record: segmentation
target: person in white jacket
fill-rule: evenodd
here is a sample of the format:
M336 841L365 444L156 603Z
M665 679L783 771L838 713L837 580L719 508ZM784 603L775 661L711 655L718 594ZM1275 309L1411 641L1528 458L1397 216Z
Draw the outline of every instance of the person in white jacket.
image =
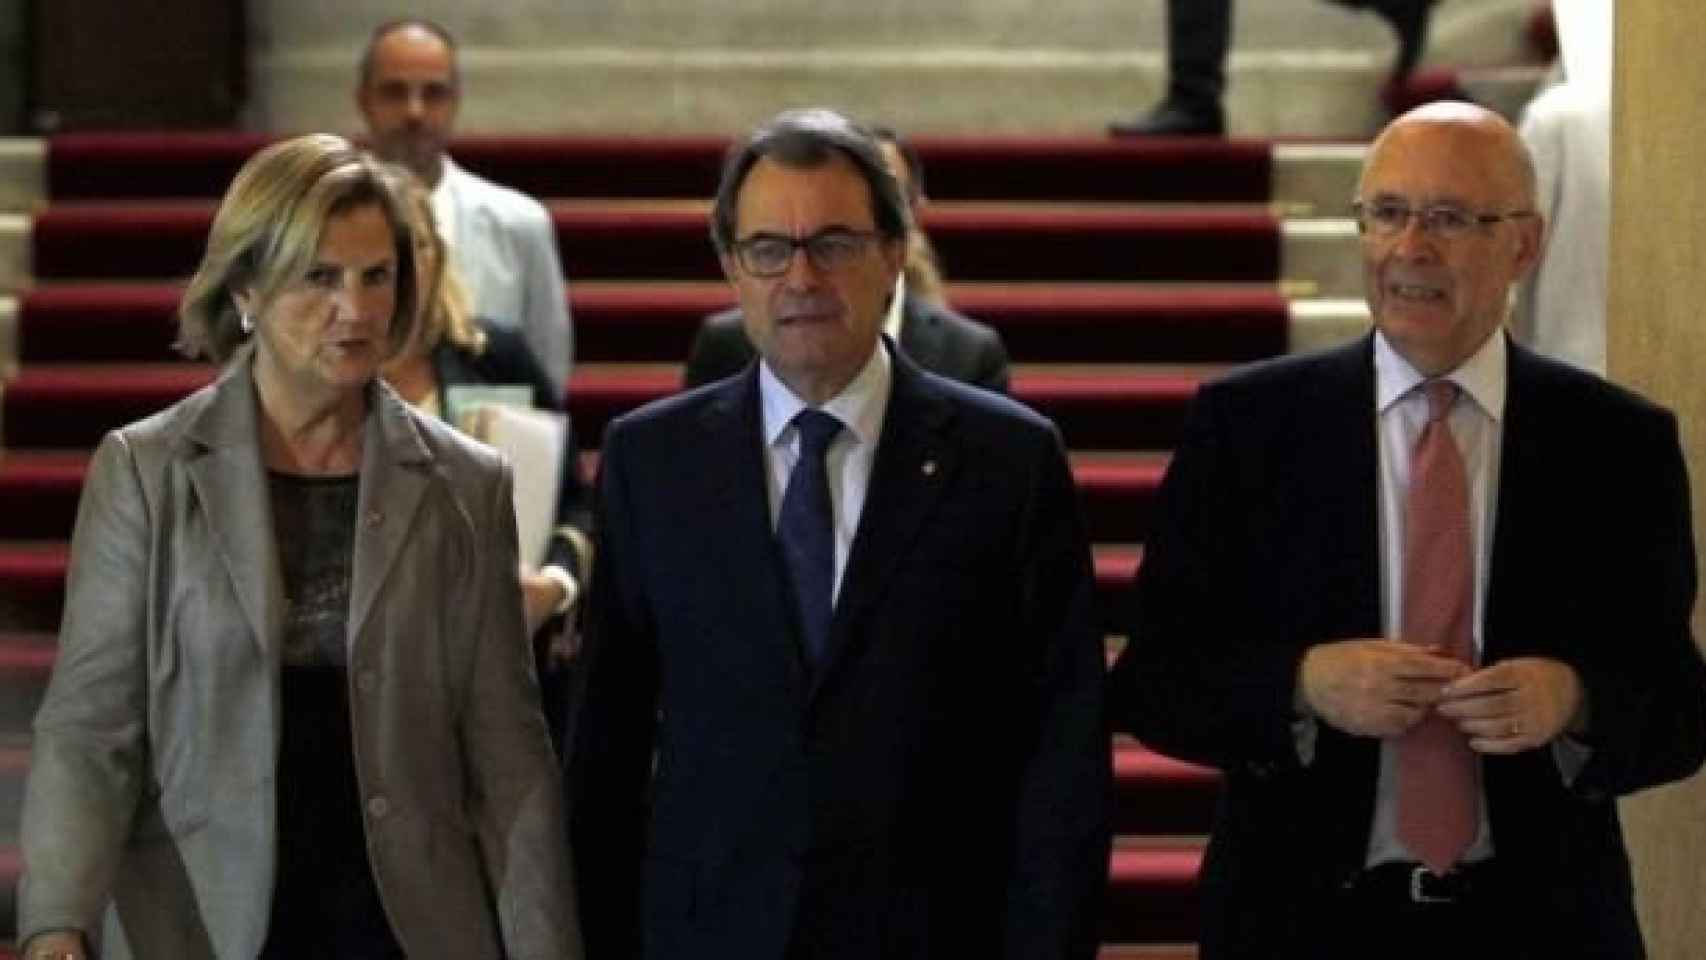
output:
M1611 193L1611 132L1612 0L1559 0L1553 6L1561 43L1563 81L1544 90L1524 108L1520 131L1534 158L1540 207L1547 219L1549 234L1542 258L1519 292L1511 323L1515 337L1541 352L1603 375L1606 369L1607 316L1609 284Z
M463 170L446 154L460 102L461 89L454 37L440 24L412 17L383 23L373 32L361 60L355 99L367 128L370 149L384 159L405 165L432 189L435 218L450 241L453 260L471 296L475 315L519 329L556 386L565 387L572 366L573 340L564 276L549 214L536 199Z

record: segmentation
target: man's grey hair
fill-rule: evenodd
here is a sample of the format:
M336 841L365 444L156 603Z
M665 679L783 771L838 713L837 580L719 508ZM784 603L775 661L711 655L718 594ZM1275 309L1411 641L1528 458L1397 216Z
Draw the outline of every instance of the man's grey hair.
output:
M849 160L869 187L873 221L879 234L889 240L903 240L907 232L907 202L896 179L886 166L874 136L842 114L824 107L783 111L753 131L746 140L732 146L726 156L709 226L713 243L719 254L727 254L735 243L736 207L740 189L755 163L766 157L787 168L814 169L823 165L837 152Z

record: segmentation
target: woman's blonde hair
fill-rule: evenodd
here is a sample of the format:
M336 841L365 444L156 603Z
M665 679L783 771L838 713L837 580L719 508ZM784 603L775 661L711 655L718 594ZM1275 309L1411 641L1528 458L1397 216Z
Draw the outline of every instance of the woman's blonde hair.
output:
M417 335L422 348L430 352L442 338L477 355L485 350L486 337L472 318L471 297L449 257L449 248L437 226L430 193L422 182L407 168L394 164L384 164L386 171L396 180L412 230L432 245L436 270L424 302L419 305Z
M235 353L247 335L234 294L246 291L259 312L288 284L303 276L315 256L326 224L333 217L367 205L378 206L389 221L395 245L395 303L389 338L393 353L409 341L417 313L416 269L408 218L399 191L374 160L339 136L311 134L273 144L252 157L238 172L221 203L211 228L205 255L187 287L179 310L178 349L190 357L203 356L222 364Z

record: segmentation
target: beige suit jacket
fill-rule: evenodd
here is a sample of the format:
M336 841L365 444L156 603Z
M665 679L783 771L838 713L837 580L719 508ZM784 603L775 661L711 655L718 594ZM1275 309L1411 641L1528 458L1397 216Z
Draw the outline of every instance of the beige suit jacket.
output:
M284 597L258 437L250 353L244 350L219 381L159 414L107 435L94 456L78 514L58 661L36 725L22 829L27 868L20 885L20 938L49 929L98 930L105 958L250 958L265 942L275 867L276 763L280 708L278 664ZM542 718L522 620L509 470L495 454L410 411L387 387L370 387L354 549L348 636L353 745L372 865L387 915L410 958L578 958L580 937L563 827L561 787Z

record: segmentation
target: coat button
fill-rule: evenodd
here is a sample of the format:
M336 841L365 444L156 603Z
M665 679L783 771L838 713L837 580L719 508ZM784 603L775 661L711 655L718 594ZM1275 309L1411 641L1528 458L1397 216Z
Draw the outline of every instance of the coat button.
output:
M356 683L358 691L364 694L370 694L374 692L377 687L377 677L373 670L362 670L357 674Z
M383 819L390 813L390 805L388 799L382 795L378 795L369 799L366 806L368 814L375 820Z

